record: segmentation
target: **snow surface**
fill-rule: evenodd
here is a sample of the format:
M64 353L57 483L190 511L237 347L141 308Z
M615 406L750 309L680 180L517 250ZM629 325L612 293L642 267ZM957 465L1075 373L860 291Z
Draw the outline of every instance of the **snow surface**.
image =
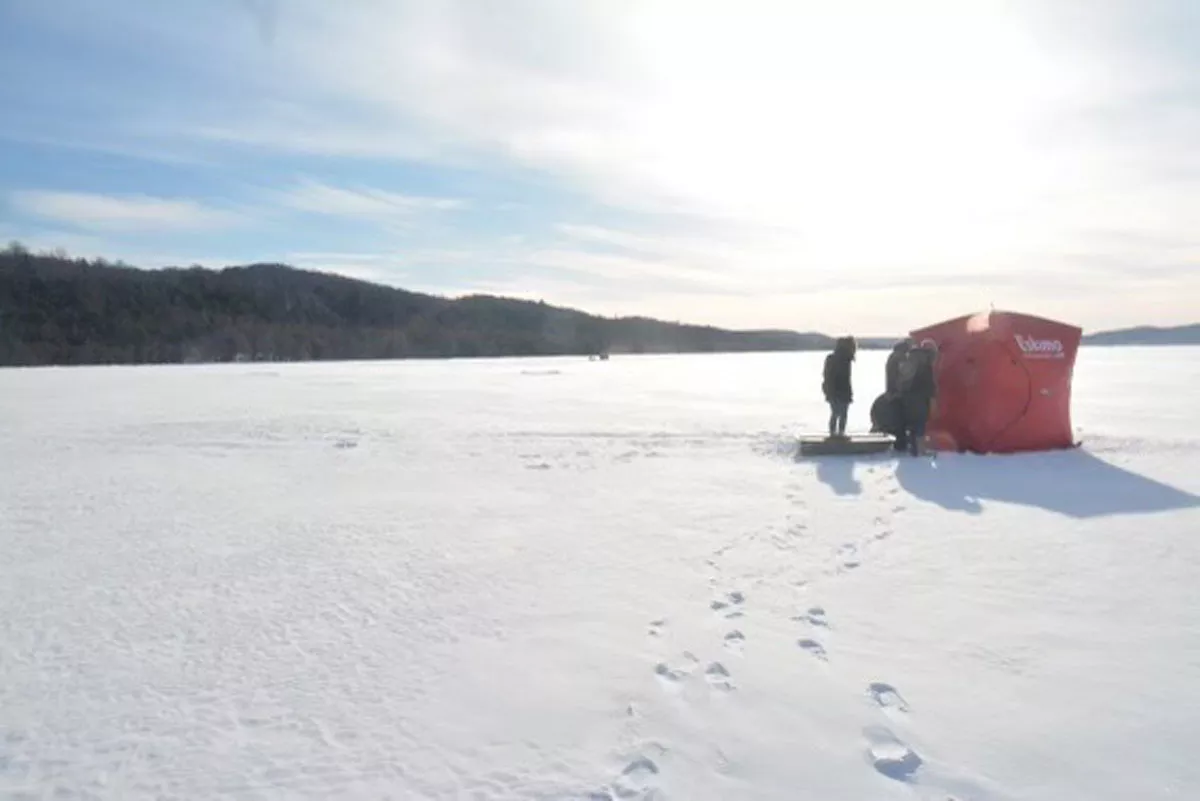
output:
M0 798L870 799L1190 799L1200 796L1200 537L1200 436L1192 426L1200 384L1200 348L1084 349L1077 368L1074 413L1085 446L1077 451L1017 456L795 458L795 434L824 427L817 354L321 364L0 370ZM850 427L861 431L882 382L884 353L860 353Z

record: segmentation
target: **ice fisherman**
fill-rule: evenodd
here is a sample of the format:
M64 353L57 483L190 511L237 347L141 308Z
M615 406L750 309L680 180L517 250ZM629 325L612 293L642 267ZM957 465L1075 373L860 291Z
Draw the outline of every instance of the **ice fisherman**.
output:
M903 439L910 454L915 457L921 452L927 424L932 413L937 393L937 384L934 369L938 354L937 344L931 339L924 339L919 347L911 348L899 364L897 390L899 394L903 411Z
M855 359L857 348L856 340L850 336L845 336L838 339L832 352L827 355L824 363L823 382L822 386L825 399L830 406L829 437L844 437L846 428L849 408L853 401L852 382L852 364Z
M894 345L886 361L885 370L885 394L892 397L898 397L899 369L900 365L913 347L913 342L911 338L906 337Z
M870 431L887 433L895 438L894 449L900 452L907 449L904 427L904 413L903 400L899 391L900 367L914 346L913 340L906 336L894 345L886 361L885 368L885 390L873 403L870 414L872 427Z

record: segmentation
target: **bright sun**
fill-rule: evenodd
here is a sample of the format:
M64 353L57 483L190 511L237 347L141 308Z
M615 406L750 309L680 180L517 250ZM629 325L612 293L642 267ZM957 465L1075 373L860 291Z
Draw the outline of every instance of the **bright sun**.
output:
M1033 245L1041 233L1027 199L1054 177L1052 166L1030 146L1029 135L1063 87L1054 67L997 4L985 2L790 2L661 2L641 7L632 21L637 52L649 77L624 132L625 156L639 164L649 193L721 216L789 232L792 252L785 255L837 270L849 267L888 270L907 263L953 270L968 251L978 259L982 241L998 252Z

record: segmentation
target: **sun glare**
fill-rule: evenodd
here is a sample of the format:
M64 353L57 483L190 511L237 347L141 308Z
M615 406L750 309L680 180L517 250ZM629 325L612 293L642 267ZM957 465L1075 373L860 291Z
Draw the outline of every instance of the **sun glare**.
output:
M643 10L634 23L634 38L649 76L637 118L628 121L633 159L638 159L648 187L669 201L698 207L721 217L792 230L806 259L835 269L853 264L953 263L968 250L978 256L982 237L1000 251L1036 237L1035 223L1022 214L1023 202L1050 173L1028 144L1029 131L1047 107L1058 82L1052 66L997 5L981 3L748 3L655 4Z

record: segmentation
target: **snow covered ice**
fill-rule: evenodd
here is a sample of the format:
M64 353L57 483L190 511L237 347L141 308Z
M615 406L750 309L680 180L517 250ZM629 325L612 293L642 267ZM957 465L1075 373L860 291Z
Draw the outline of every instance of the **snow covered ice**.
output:
M573 359L5 370L0 379L0 798L756 799L1146 800L1200 797L1200 603L1200 435L1193 424L1200 383L1200 349L1082 349L1072 404L1082 450L1032 455L796 459L795 435L824 429L819 354L615 357L607 363ZM851 429L866 430L869 405L882 383L884 353L863 353L856 364Z

